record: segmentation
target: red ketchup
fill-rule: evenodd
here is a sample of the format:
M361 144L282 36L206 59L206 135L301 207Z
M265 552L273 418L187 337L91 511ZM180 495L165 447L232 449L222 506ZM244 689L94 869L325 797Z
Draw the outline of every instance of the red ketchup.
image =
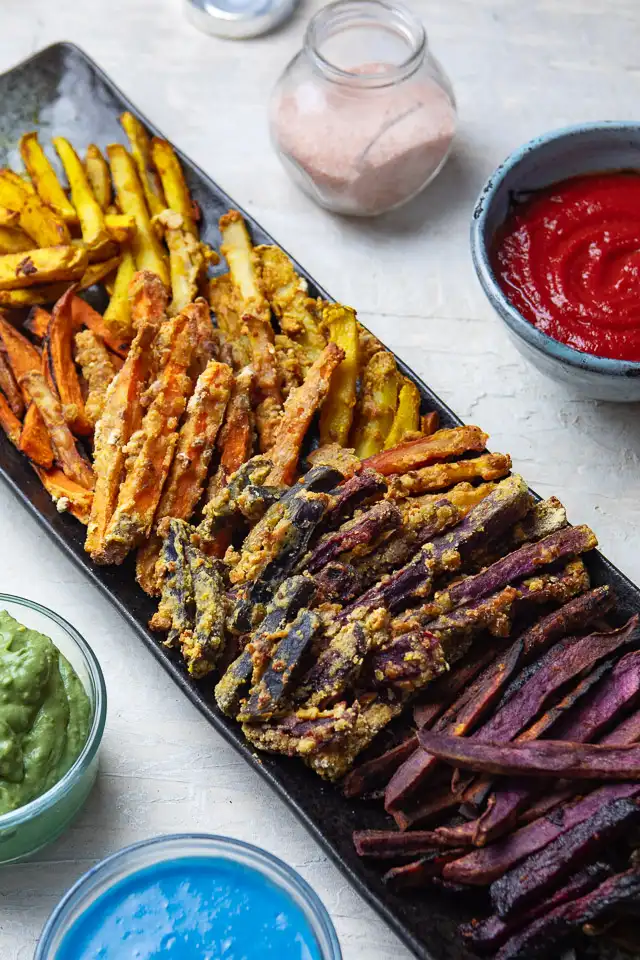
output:
M640 362L640 172L610 172L570 178L529 195L526 200L516 203L498 235L493 253L493 266L504 293L526 320L551 337L580 351L603 357Z

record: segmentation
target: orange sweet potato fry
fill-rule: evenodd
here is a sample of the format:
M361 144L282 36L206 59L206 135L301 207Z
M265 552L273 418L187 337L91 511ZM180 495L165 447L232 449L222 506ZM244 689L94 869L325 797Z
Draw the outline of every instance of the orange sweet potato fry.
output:
M156 530L161 530L162 521L169 517L186 520L190 518L201 497L215 443L230 396L233 379L232 371L227 365L211 360L197 381L194 391L188 403L185 420L181 428L175 455L156 513L154 523ZM153 594L159 591L155 576L155 566L161 550L162 538L156 531L139 550L137 561L137 580L146 592Z
M14 415L18 418L23 418L25 411L25 407L23 397L5 353L0 348L0 388Z
M14 376L20 385L22 376L32 371L40 372L42 361L37 349L0 314L0 345L7 358ZM45 468L51 467L54 457L53 451L47 430L36 406L30 403L30 399L21 385L24 400L29 404L23 424L19 445L20 450L24 453L35 463Z
M168 292L158 275L148 270L140 270L135 273L129 287L129 299L131 307L131 320L134 331L138 329L144 323L150 322L157 326L165 319L168 300Z
M207 498L211 499L216 492L227 484L229 477L252 456L254 443L254 427L251 403L251 395L253 372L251 367L246 367L236 375L230 400L226 411L225 420L217 441L220 457L219 465L209 487Z
M160 368L154 388L154 398L145 415L140 429L140 441L129 459L126 476L120 488L117 505L105 534L105 562L121 563L129 551L150 535L155 514L173 459L179 435L176 427L184 411L193 384L187 374L195 346L195 333L189 313L185 311L162 325L156 341L155 351L160 360Z
M105 551L105 534L116 506L126 458L126 445L140 427L143 416L142 398L148 381L152 363L152 345L157 333L157 325L145 322L139 329L122 367L109 385L102 415L96 426L94 441L94 464L96 475L96 484L85 545L85 549L96 563L108 563Z
M103 320L102 316L80 297L73 295L71 303L71 310L74 331L85 326L102 339L110 350L125 359L130 344L114 339Z
M69 478L61 469L55 467L50 470L44 470L34 465L35 470L43 485L56 504L59 512L69 512L86 526L89 520L93 495L92 491L85 488Z
M424 436L429 436L437 431L439 424L439 416L437 412L433 411L421 416L421 431Z
M38 371L31 371L20 377L20 384L30 397L40 414L49 434L52 446L63 471L69 478L87 489L92 489L94 484L94 475L91 466L78 452L74 438L65 420L63 410L60 402L50 389L43 374Z
M43 340L47 333L49 323L52 315L42 307L36 306L31 309L23 325L26 330L39 340Z
M84 402L73 356L73 344L74 326L72 310L73 287L69 289L55 304L45 343L49 361L49 368L59 396L65 418L76 435L89 436L93 433L93 426L86 414Z
M345 357L344 351L336 344L330 341L311 366L301 386L292 390L286 401L273 446L268 453L273 465L266 482L274 485L291 484L294 479L302 442L313 416L324 400L329 390L332 374Z
M245 313L242 318L244 330L249 338L255 379L254 384L258 403L256 411L256 418L261 450L268 451L273 444L282 412L282 400L277 359L274 343L274 334L269 320L259 314L254 315Z
M8 438L15 447L19 449L20 437L22 429L22 425L20 421L13 412L8 402L2 393L0 393L0 426Z
M429 436L420 438L376 454L364 460L363 464L376 470L383 475L399 474L471 451L480 452L484 450L488 437L478 426L463 426L450 429L442 429Z

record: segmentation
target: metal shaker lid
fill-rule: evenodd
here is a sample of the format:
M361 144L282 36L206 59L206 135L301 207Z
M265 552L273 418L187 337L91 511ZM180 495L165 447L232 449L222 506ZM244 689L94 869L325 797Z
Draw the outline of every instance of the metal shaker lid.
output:
M247 39L269 32L291 17L300 0L185 0L185 8L188 19L199 29L210 34L230 39Z

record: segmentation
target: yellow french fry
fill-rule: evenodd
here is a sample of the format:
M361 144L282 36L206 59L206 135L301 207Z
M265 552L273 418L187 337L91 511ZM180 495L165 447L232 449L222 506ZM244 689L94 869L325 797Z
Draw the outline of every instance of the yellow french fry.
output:
M73 205L69 200L59 181L55 171L38 140L37 132L31 132L22 136L20 140L20 151L23 161L38 194L43 203L50 208L67 223L73 224L78 222L78 215Z

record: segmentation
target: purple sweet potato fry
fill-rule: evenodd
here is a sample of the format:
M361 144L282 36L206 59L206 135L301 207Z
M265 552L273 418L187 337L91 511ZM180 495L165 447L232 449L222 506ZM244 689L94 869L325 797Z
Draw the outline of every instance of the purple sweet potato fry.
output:
M329 563L348 551L361 549L375 542L382 534L399 528L403 520L399 508L387 501L380 501L355 518L348 521L337 530L322 537L304 562L304 569L313 575Z
M356 851L359 856L385 859L391 859L400 857L425 855L446 846L433 831L413 831L405 833L392 830L362 830L353 832L353 840Z
M417 735L413 732L399 744L380 755L362 763L352 769L343 781L343 792L346 797L351 798L365 795L385 786L397 768L414 752L418 745Z
M440 877L445 866L459 855L461 851L451 850L439 850L418 860L408 864L392 868L383 877L383 882L393 888L395 892L419 888L428 884L433 877Z

